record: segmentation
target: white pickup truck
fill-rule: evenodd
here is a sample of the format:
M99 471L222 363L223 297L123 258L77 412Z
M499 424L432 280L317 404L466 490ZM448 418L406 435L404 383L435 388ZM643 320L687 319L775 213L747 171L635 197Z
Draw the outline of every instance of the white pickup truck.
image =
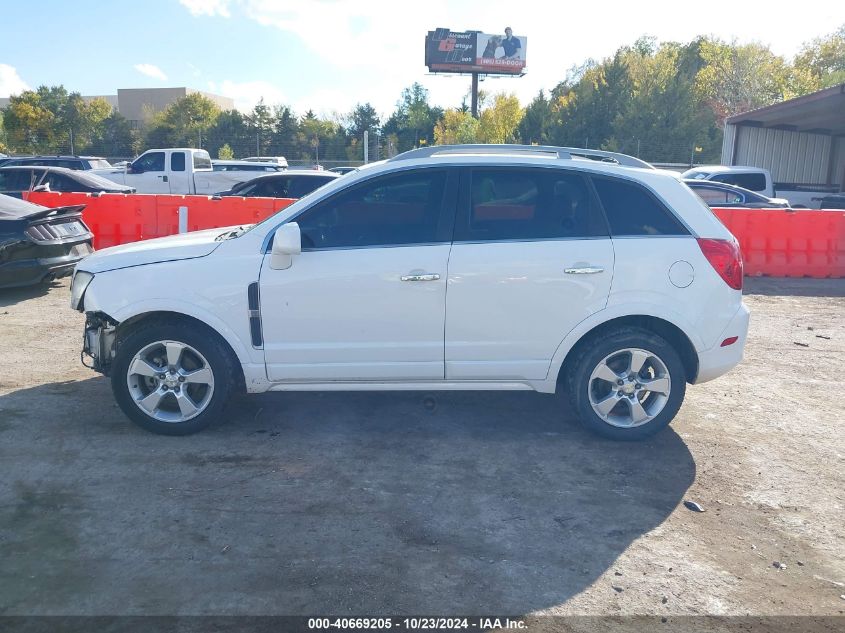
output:
M135 187L138 193L167 194L191 194L210 195L216 192L229 189L235 184L258 176L254 171L214 171L211 159L207 151L193 148L173 148L171 149L149 149L122 169L104 169L90 171L113 181Z
M837 191L838 187L823 187L790 183L774 183L769 169L757 167L743 166L702 165L688 170L681 175L683 179L706 180L727 183L741 187L771 198L787 200L792 208L819 208L821 199Z

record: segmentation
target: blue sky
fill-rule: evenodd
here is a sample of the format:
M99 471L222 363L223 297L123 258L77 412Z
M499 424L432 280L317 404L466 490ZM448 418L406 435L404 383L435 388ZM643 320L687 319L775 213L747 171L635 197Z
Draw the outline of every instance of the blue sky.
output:
M496 33L511 25L516 35L528 36L527 75L521 78L488 79L481 87L491 92L510 91L526 103L542 88L551 88L564 77L567 69L589 57L600 58L646 33L662 40L687 41L699 33L731 40L764 42L778 53L792 57L804 41L833 31L845 18L840 2L806 0L794 5L711 0L706 3L605 0L591 3L537 0L474 0L425 0L421 2L374 0L149 0L121 3L86 0L41 0L36 4L4 2L0 42L0 98L40 84L60 84L84 94L115 94L117 88L185 86L232 96L240 108L250 108L262 95L267 103L286 103L300 113L309 107L324 115L347 112L357 102L371 101L382 114L391 112L403 88L418 80L430 89L432 101L445 107L458 105L469 88L469 78L428 75L423 63L424 32L439 26Z

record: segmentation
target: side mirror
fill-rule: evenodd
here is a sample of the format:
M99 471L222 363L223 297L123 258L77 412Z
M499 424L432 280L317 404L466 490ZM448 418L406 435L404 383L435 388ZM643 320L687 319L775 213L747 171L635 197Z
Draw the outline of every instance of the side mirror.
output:
M292 257L301 253L301 232L298 224L294 222L290 222L279 227L275 232L271 251L270 268L276 270L283 270L289 268L292 264Z
M143 168L139 166L134 165L133 163L128 163L126 169L127 173L132 174L139 174L144 172Z

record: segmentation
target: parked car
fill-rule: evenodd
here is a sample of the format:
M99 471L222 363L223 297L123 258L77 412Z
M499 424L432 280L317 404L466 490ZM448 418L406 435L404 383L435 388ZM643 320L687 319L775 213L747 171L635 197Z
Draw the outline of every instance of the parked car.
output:
M217 193L217 196L270 197L283 198L300 198L339 177L339 175L331 172L323 172L287 170L277 174L260 176L248 181L240 183L228 190Z
M775 198L770 198L738 186L717 182L686 179L684 183L692 189L708 206L717 207L762 208L790 208L789 202L785 199Z
M284 169L278 165L272 163L240 160L212 160L213 171L237 171L260 172L277 172Z
M319 390L566 390L582 423L593 431L615 439L643 439L668 425L681 406L687 385L715 379L741 361L750 316L742 301L742 262L736 239L682 182L633 157L595 150L522 146L471 145L422 147L337 179L257 225L197 232L120 246L95 253L76 268L70 305L87 315L83 347L96 370L110 375L115 398L126 415L148 431L173 435L193 434L219 417L232 392Z
M349 166L337 166L339 167L334 167L328 170L328 171L336 173L343 175L357 171L358 169L357 167Z
M269 163L274 164L284 169L288 167L288 162L285 156L256 156L254 157L249 157L242 159L250 162L256 162Z
M0 192L18 192L32 190L38 190L60 192L113 193L135 193L135 188L121 185L102 177L91 171L74 170L61 167L31 166L0 166Z
M43 281L70 275L78 262L92 252L93 235L83 221L81 215L84 205L49 208L0 194L0 289L36 284Z
M703 165L689 169L682 174L682 178L731 184L741 187L770 198L779 198L787 201L792 208L819 208L817 204L820 197L836 191L836 187L808 184L781 182L774 182L769 170L761 167L743 166Z
M130 163L123 169L97 170L96 173L113 181L133 187L140 193L169 194L192 194L209 195L216 191L229 188L234 184L254 177L254 172L244 171L214 171L211 159L207 151L189 148L176 148L172 149L150 149Z
M11 157L4 161L2 165L15 166L33 166L31 165L60 167L75 170L110 169L113 167L105 158L90 156L67 156L57 155L55 156L43 156Z

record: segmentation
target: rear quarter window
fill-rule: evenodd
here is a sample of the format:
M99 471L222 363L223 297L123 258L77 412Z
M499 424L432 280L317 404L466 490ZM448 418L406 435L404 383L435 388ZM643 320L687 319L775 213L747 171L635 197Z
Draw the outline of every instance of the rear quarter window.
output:
M593 182L608 220L612 237L624 236L689 235L688 231L672 213L655 195L639 184L615 178L593 177Z

